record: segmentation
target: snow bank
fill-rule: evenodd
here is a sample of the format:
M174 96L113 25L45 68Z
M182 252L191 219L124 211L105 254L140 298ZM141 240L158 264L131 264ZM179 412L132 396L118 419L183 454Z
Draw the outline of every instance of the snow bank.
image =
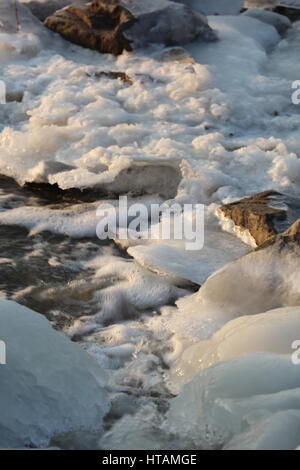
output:
M102 419L108 410L108 399L105 391L106 375L87 354L61 334L54 331L46 319L39 314L17 304L1 300L0 305L0 339L6 343L6 365L0 365L0 447L5 448L15 448L29 446L44 447L48 445L50 438L56 435L74 431L84 432L101 430Z

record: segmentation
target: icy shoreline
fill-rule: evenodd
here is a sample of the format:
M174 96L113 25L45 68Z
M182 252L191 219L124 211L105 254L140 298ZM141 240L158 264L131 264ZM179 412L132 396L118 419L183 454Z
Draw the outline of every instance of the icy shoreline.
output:
M299 78L300 26L296 22L283 39L279 33L287 20L274 20L277 28L248 15L234 16L208 16L209 25L218 33L219 41L213 43L193 42L184 48L155 45L116 57L86 50L65 42L28 16L21 31L14 31L13 17L7 18L10 31L0 33L0 77L6 82L8 103L0 107L0 173L18 182L24 190L3 182L0 197L0 223L3 248L0 254L3 296L41 312L59 329L82 346L108 374L110 410L104 419L104 436L99 431L92 444L103 449L168 448L297 448L300 425L299 370L291 361L291 343L298 339L300 294L297 277L299 248L292 243L283 249L280 242L255 253L235 235L226 232L216 215L219 206L267 189L273 189L299 198L300 167L299 138L300 112L291 100L291 83ZM26 188L26 183L57 185L61 192L71 190L101 191L116 206L118 194L129 194L131 203L138 201L148 205L162 200L205 204L205 240L204 249L192 254L184 251L184 243L173 240L164 243L154 238L145 242L114 240L104 245L96 239L96 210L105 200L50 201ZM75 430L75 426L49 428L43 441L29 435L25 445L45 446L52 435ZM62 446L88 446L83 433L78 437L66 436L55 442ZM120 74L127 79L112 77L111 72Z

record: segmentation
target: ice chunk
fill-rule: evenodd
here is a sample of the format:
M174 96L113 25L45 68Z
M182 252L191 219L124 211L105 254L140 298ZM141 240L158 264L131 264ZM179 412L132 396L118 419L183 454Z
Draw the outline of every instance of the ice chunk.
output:
M164 420L154 407L142 407L135 415L125 416L115 424L111 430L102 437L101 448L118 449L226 449L294 449L299 444L300 390L300 368L292 364L289 355L278 355L267 353L256 353L218 364L196 375L191 382L184 386L179 395L171 401L171 406Z
M183 383L191 379L195 374L219 362L227 360L253 352L262 351L267 351L282 354L292 353L292 345L296 338L295 331L299 330L300 326L300 307L285 308L277 309L268 312L255 315L240 317L229 322L214 335L210 340L199 342L187 348L173 366L173 381Z
M293 239L292 231L298 228L297 222L283 236L277 236L273 242L258 251L254 251L225 266L208 278L201 288L198 293L177 302L180 313L176 316L177 329L181 322L181 329L196 339L207 339L229 320L244 315L251 315L282 307L296 306L300 304L299 265L298 261L299 257L300 247Z
M73 344L63 335L53 330L47 320L39 314L12 302L1 300L0 305L0 339L6 343L6 365L0 365L0 446L6 448L30 446L42 447L47 445L52 436L73 431L100 431L103 417L108 410L108 398L105 390L106 376L99 366L79 347Z
M300 422L300 410L288 410L276 413L254 424L246 431L234 437L225 448L228 450L294 450L299 444Z
M164 275L172 276L188 280L201 285L212 273L230 261L239 257L248 252L248 247L239 241L237 244L232 236L223 232L211 215L207 214L205 220L204 246L200 249L191 251L187 250L187 239L179 240L171 240L167 241L153 238L147 239L143 241L136 241L136 246L132 246L128 249L128 253L139 263L147 268ZM200 232L201 228L196 229Z
M291 439L292 445L295 445L295 438L299 436L299 400L295 402L296 390L300 385L300 369L292 363L290 355L277 355L269 353L256 353L221 363L206 370L195 376L192 381L185 385L178 397L174 399L171 405L166 426L175 434L186 440L187 445L193 445L202 448L222 448L236 435L240 434L242 430L248 430L249 426L269 416L274 412L289 409L298 409L295 418L290 420L293 426L293 432L297 434ZM278 448L281 444L276 437L278 433L278 424L273 435L276 441L272 443L265 441L266 445ZM248 407L243 408L240 404L246 400L250 401ZM286 441L282 441L285 446Z

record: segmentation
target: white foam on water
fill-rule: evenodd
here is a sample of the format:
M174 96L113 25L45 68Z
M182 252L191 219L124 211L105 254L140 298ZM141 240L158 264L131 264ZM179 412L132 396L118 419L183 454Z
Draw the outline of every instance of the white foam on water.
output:
M196 60L195 64L158 61L164 49L159 46L132 54L125 53L117 58L82 49L66 43L62 48L59 41L48 49L44 48L31 59L19 52L18 61L4 63L1 73L9 91L17 88L24 91L23 101L9 103L11 119L4 117L0 141L1 154L0 163L1 172L15 178L21 183L41 180L41 161L58 161L75 167L66 172L43 170L42 180L57 184L62 188L96 186L112 181L122 169L130 167L134 162L152 161L156 166L167 161L182 160L188 162L190 171L182 170L187 182L180 191L195 196L203 202L218 200L216 191L223 186L231 187L231 194L257 191L269 186L279 189L286 187L296 190L297 179L295 147L289 148L291 137L298 140L297 133L299 116L291 102L289 81L279 76L272 77L264 74L264 66L267 61L266 50L276 45L280 39L275 29L252 18L242 17L209 17L210 24L218 31L220 41L216 43L195 43L186 47ZM133 79L132 87L121 81L94 77L93 73L103 71L122 71ZM290 117L274 116L289 110L293 112ZM22 39L17 35L10 35L11 41ZM272 136L276 130L276 139Z

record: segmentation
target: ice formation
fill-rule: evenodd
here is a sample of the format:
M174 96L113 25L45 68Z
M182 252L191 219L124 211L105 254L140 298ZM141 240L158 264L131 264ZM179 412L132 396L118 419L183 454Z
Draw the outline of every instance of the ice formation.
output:
M259 351L267 351L280 354L287 354L292 353L292 345L295 340L295 333L299 328L300 317L299 315L300 311L299 307L287 307L273 310L263 313L252 315L242 316L228 322L225 326L215 333L210 340L197 342L186 349L178 361L173 364L173 377L175 382L186 382L192 378L197 372L208 368L217 363L254 352Z
M0 225L3 230L25 227L21 234L27 244L24 256L46 264L49 270L59 267L64 272L67 261L81 276L44 286L28 285L13 294L18 301L35 301L39 306L67 305L71 311L77 298L76 314L72 311L63 327L97 361L96 367L80 349L52 330L41 317L13 304L2 303L0 339L9 339L19 325L22 332L17 345L6 349L23 373L15 378L28 408L22 410L23 424L13 418L9 402L15 395L6 393L0 422L3 429L10 429L1 446L46 446L53 435L79 430L101 429L102 418L108 409L103 368L108 370L114 389L112 412L116 422L100 441L101 448L296 448L299 444L299 368L291 362L291 343L298 339L300 294L298 278L299 246L270 245L254 253L234 235L224 232L215 214L219 206L270 188L299 197L300 166L298 157L300 113L291 100L291 84L299 75L299 27L297 23L281 38L283 20L260 13L260 20L246 15L234 16L240 2L221 2L227 16L214 15L215 2L206 2L209 24L217 33L220 41L208 44L195 41L182 49L157 45L115 57L81 49L48 32L28 11L20 7L20 29L18 33L13 9L0 9L1 20L0 33L0 74L6 85L7 104L0 107L0 172L23 184L30 183L58 185L59 189L102 190L116 207L118 194L127 194L148 206L155 201L205 204L205 248L194 253L185 252L184 241L156 239L114 240L118 248L95 245L91 251L84 248L96 234L97 207L105 202L46 204L29 195L19 198L3 189L0 195ZM67 240L79 249L62 257L60 253L47 260L47 249L40 255L46 234L63 250ZM1 252L0 264L5 274L17 266L13 254ZM161 412L170 401L170 391L178 393L166 415ZM129 80L111 79L110 72L126 74ZM62 350L67 352L53 363L48 359ZM57 404L49 420L50 396ZM31 354L29 366L25 354L20 357L20 348ZM0 366L0 375L9 373L8 366ZM62 321L63 307L53 314ZM244 239L251 242L249 234L243 233ZM42 346L45 354L35 354ZM39 379L42 391L35 384ZM11 6L7 0L0 5Z
M100 442L101 447L112 449L151 449L156 450L173 449L218 450L223 449L250 450L293 450L299 446L299 429L300 407L299 392L300 378L299 369L291 361L290 355L261 352L257 352L217 364L195 375L191 381L183 387L178 396L171 401L170 408L164 419L160 417L154 407L145 405L134 415L125 416L117 422L113 429L104 435Z
M176 435L180 429L180 435L185 437L191 445L197 448L226 448L245 449L249 448L266 449L296 449L299 438L299 393L300 375L299 368L292 363L290 355L278 355L270 353L255 353L223 362L203 371L192 379L182 390L178 397L172 402L168 418L168 429ZM287 429L288 433L284 435Z
M2 448L14 448L30 446L46 447L53 436L76 431L84 432L101 431L102 419L109 409L108 396L105 390L106 382L106 373L78 346L73 344L61 333L55 332L47 320L37 313L12 302L0 300L0 338L6 345L6 365L0 365L1 390L0 395L0 444Z
M288 18L271 11L255 8L245 11L244 15L252 17L257 19L267 24L269 24L275 27L279 34L283 34L292 26L291 22Z

